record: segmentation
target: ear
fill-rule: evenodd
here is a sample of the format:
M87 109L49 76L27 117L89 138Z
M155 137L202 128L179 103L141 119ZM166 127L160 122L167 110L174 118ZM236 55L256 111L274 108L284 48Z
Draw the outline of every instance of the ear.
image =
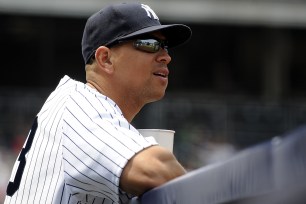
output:
M95 54L95 58L98 65L101 70L107 73L111 74L113 71L113 67L110 59L111 55L111 53L110 49L104 46L101 46L96 50Z

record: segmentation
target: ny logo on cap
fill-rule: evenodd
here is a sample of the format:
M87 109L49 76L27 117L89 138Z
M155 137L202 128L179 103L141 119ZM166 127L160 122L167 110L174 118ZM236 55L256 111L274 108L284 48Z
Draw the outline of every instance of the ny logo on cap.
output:
M153 10L148 6L144 4L141 4L141 6L147 13L148 17L153 18L156 20L160 20L159 19L158 17Z

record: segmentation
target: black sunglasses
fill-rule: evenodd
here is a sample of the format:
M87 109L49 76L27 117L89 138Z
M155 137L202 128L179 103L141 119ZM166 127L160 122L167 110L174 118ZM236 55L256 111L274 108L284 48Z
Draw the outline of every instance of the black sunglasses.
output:
M106 46L109 47L122 43L130 41L133 41L133 46L137 49L141 51L152 53L154 53L158 52L161 48L167 51L168 53L168 48L167 44L168 44L166 40L164 40L149 38L151 39L137 39L125 40L117 41L116 43Z

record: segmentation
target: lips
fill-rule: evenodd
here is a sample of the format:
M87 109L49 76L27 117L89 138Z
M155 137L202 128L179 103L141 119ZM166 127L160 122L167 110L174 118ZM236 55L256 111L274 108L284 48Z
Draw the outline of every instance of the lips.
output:
M168 77L169 73L168 69L162 69L160 70L159 70L153 73L155 76L163 77L164 78Z

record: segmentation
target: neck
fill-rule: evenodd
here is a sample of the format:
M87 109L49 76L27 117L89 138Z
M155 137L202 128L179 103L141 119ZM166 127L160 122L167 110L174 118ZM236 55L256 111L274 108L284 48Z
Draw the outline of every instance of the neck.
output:
M138 113L144 105L143 104L141 105L138 103L127 94L123 95L113 94L111 94L115 92L113 91L108 91L107 89L103 88L98 84L93 81L89 80L87 82L88 87L89 86L95 89L100 93L110 98L111 99L118 105L122 112L124 117L126 118L129 123L131 123L134 118Z

